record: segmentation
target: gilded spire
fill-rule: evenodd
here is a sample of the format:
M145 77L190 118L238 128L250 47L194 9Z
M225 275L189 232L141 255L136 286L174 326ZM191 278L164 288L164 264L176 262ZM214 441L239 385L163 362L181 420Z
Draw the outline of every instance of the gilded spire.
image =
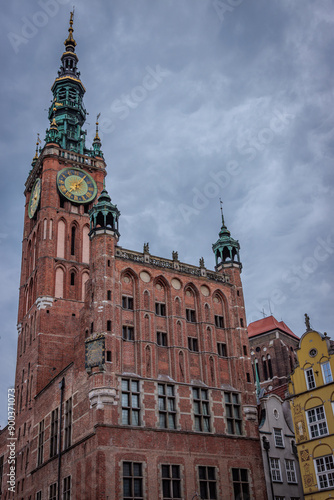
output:
M64 45L65 45L67 50L69 50L71 47L73 52L76 45L76 43L73 37L73 23L74 11L74 7L73 10L70 14L70 19L69 23L70 25L68 29L69 34L68 35L67 39L65 40Z
M223 203L220 197L220 206L222 221L222 225L225 226L224 218L223 213L223 209L222 207Z
M98 141L101 142L101 140L98 133L98 127L99 123L98 121L101 114L100 112L97 116L96 127L96 134L94 138L94 142Z
M37 137L36 146L35 154L32 161L32 165L36 165L35 164L37 160L39 155L38 154L38 146L41 142L39 135L39 133L37 133Z

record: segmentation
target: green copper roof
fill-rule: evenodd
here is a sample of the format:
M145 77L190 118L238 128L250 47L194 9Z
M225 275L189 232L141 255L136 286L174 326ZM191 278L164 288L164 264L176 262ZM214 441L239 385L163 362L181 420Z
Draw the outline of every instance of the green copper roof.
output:
M225 224L224 217L222 211L222 225L221 229L219 233L219 239L212 246L216 259L216 267L220 264L224 264L228 262L236 262L240 264L240 260L239 253L240 247L239 242L231 237L231 233L227 228Z
M69 32L68 36L64 43L65 45L65 51L61 57L61 64L58 75L53 84L51 90L53 94L53 100L48 112L48 117L51 123L49 128L46 132L45 143L54 142L59 144L61 148L81 154L92 156L97 156L104 157L101 148L101 142L97 145L93 145L93 149L86 148L85 141L86 131L82 128L86 119L86 111L83 101L83 97L85 93L85 89L80 79L80 73L77 68L78 57L75 52L76 43L73 37L73 13L71 13Z

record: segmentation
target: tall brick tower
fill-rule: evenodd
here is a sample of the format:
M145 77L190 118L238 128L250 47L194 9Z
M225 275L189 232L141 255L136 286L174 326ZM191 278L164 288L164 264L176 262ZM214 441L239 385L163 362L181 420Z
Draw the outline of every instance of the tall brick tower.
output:
M200 258L199 267L181 262L176 251L170 260L152 255L146 243L142 253L119 246L119 210L112 202L104 184L106 169L97 128L91 150L85 147L83 95L85 91L78 72L72 13L59 73L52 87L53 101L49 111L50 124L43 149L37 150L27 181L18 323L19 327L16 379L16 473L15 494L9 493L5 480L11 462L7 446L8 428L0 432L0 483L5 498L102 500L233 499L265 499L265 487L257 422L257 414L240 273L239 243L231 237L223 219L218 241L213 245L217 267L211 272Z

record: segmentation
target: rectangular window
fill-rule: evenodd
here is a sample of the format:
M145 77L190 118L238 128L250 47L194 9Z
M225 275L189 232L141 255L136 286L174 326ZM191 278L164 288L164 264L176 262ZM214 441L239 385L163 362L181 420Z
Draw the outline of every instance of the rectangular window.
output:
M143 485L142 464L134 462L123 462L123 500L143 500Z
M225 343L217 342L217 347L218 355L222 357L227 357L227 347Z
M242 435L242 427L241 410L240 399L239 394L226 392L224 394L226 413L227 429L227 433L230 434Z
M218 328L224 328L224 318L223 316L215 315L215 326Z
M285 465L287 480L288 483L297 483L297 479L296 474L295 464L294 460L286 459L285 460Z
M49 490L49 500L57 500L57 483L54 483L50 485Z
M161 316L166 316L166 307L165 303L156 302L155 305L156 315Z
M122 329L122 336L123 340L132 341L134 341L134 327L130 326L123 326Z
M176 410L175 401L174 386L167 384L158 384L158 396L159 418L159 427L162 428L176 429Z
M278 447L284 448L284 443L283 438L282 429L276 428L274 428L274 432L275 446Z
M44 441L44 420L42 420L39 425L38 445L37 462L37 466L41 465L43 462Z
M305 374L308 391L316 387L315 379L314 377L313 370L314 369L310 368L306 370L305 369Z
M138 380L126 379L122 379L122 424L128 425L139 426L140 424L140 389Z
M50 458L54 457L57 453L58 435L58 408L52 411L51 416L50 440Z
M133 310L133 297L126 296L122 296L122 307L125 309Z
M285 500L285 497L283 496L279 496L275 495L274 500Z
M165 332L157 332L157 344L160 346L167 346L167 333Z
M42 500L42 491L38 491L36 494L36 500Z
M316 438L320 436L327 435L328 433L326 418L323 405L306 411L308 422L309 431L311 439Z
M64 449L66 449L71 446L71 441L72 421L72 398L69 398L65 403L65 419L64 432L65 430L64 439Z
M163 500L171 499L176 500L182 498L181 493L181 486L180 465L167 465L163 464L161 467L162 482L163 496Z
M248 470L246 469L242 469L232 468L232 476L234 496L234 500L248 500L250 497L249 489Z
M215 467L199 466L198 469L198 474L200 490L200 498L205 499L217 499L217 490L216 471Z
M195 310L191 309L186 309L186 320L189 322L195 323L196 321L196 317Z
M198 342L197 338L192 337L188 337L188 347L190 351L198 352L199 351L198 346Z
M270 466L272 481L275 482L282 482L282 478L281 473L280 463L279 459L275 458L270 458Z
M193 402L194 408L195 430L197 431L206 432L210 432L210 414L209 407L208 390L200 388L193 388Z
M332 376L330 363L328 360L327 362L321 363L321 367L323 376L324 384L327 384L333 382L333 378Z
M71 498L71 476L68 476L64 478L63 483L63 500L70 500Z
M334 464L333 455L328 455L315 459L316 470L319 488L320 489L324 489L334 487Z

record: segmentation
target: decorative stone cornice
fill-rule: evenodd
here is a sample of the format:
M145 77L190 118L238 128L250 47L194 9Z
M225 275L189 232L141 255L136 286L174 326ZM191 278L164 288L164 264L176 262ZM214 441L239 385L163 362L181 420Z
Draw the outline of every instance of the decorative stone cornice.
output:
M38 310L45 309L48 307L52 307L54 301L54 297L44 296L42 297L37 298L36 302L36 306Z
M205 268L182 263L178 261L157 257L146 253L142 253L128 250L121 247L116 247L116 258L117 258L150 265L155 267L172 270L195 276L207 278L207 279L223 283L229 283L229 277L228 275L206 270Z
M103 409L105 404L116 405L118 404L119 397L115 388L105 387L100 387L92 389L89 393L90 408Z

